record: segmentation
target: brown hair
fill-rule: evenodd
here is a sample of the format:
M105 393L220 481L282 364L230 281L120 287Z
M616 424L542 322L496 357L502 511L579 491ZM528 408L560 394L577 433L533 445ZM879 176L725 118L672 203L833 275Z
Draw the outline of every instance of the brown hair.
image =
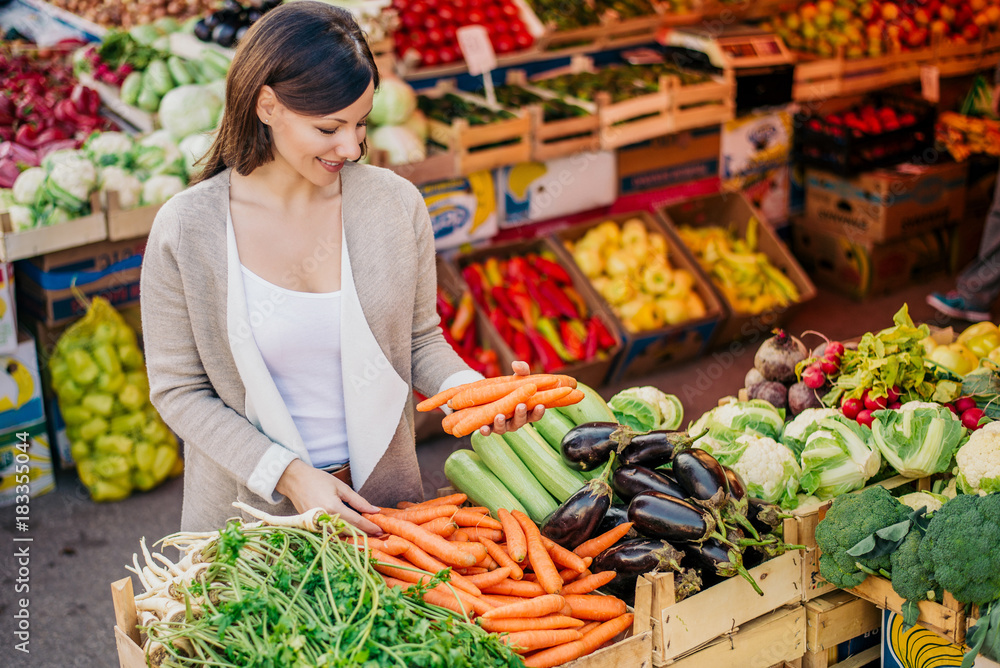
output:
M221 122L211 148L204 160L205 168L192 182L196 183L217 175L230 166L244 176L274 158L271 129L260 121L256 113L257 100L263 85L270 86L281 103L297 114L309 116L324 116L347 107L359 99L370 83L379 86L377 67L364 34L348 10L312 0L300 0L278 6L255 23L240 42L226 80L226 103ZM362 142L362 156L367 149Z

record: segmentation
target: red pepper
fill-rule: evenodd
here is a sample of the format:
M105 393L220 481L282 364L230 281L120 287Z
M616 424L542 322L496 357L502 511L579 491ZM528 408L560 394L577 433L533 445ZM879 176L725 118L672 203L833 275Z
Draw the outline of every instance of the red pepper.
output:
M60 127L49 127L39 133L36 140L41 148L55 142L65 140L70 138Z
M571 284L572 280L567 271L559 264L540 256L535 256L533 263L534 268L548 277L560 283L567 284Z
M454 319L450 326L450 332L454 341L462 341L468 328L472 325L475 313L475 307L471 292L465 292L462 296L456 311Z
M527 280L522 284L527 290L531 297L538 306L542 316L548 318L556 318L561 315L560 311L556 305L543 293L538 283L531 280Z
M533 301L531 296L524 291L519 287L513 287L508 290L508 295L518 310L521 319L526 326L533 329L540 315L539 314L539 305Z
M473 324L467 328L460 343L462 354L467 358L474 358L474 354L477 340L476 326Z
M598 348L600 336L597 330L599 322L595 317L588 322L584 350L584 359L588 361L592 359L596 356Z
M566 295L560 286L550 279L544 279L539 284L539 291L554 305L560 316L571 319L579 318L580 314L574 304Z
M598 338L598 344L600 349L608 349L614 347L617 343L615 339L606 328L603 322L596 315L591 318L591 323L594 323Z
M490 322L497 331L503 340L508 341L512 341L513 331L510 321L501 310L497 309L490 312L489 317Z
M534 357L531 342L526 334L522 331L515 331L513 337L512 345L516 358L519 360L527 362L530 367Z
M476 301L482 305L484 304L483 297L486 282L480 265L476 264L472 264L462 269L462 276L472 291Z
M23 124L16 131L14 142L31 149L39 148L41 144L38 140L38 131L35 126L27 124Z
M455 308L452 302L440 288L437 291L437 311L444 323L449 323L455 314Z
M505 274L511 282L525 283L531 280L530 268L527 261L524 257L513 257L508 261Z
M585 349L583 341L575 330L571 327L570 322L564 320L559 322L559 329L563 344L570 356L578 360L584 359L585 355Z
M495 257L489 257L483 265L483 272L486 280L486 284L491 287L503 285L504 282L499 260Z
M579 315L578 317L586 317L589 311L589 310L583 298L575 288L571 285L560 286L562 291L570 300L574 304Z
M544 372L550 372L566 366L555 349L546 339L532 329L527 328L524 333L537 353L537 357L541 365Z

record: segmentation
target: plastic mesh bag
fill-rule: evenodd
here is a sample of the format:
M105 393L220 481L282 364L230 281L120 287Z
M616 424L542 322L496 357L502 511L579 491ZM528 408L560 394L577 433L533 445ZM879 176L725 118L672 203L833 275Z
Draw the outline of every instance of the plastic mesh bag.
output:
M116 501L126 498L135 490L150 490L182 470L176 438L149 402L149 387L145 363L134 332L107 300L96 296L89 304L85 317L68 328L60 338L50 361L53 388L56 394L80 477L94 501Z

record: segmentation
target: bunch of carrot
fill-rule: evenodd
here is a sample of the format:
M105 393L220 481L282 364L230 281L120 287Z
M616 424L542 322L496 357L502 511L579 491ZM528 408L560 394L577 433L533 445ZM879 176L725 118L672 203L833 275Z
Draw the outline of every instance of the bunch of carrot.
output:
M501 635L501 640L523 656L528 668L555 667L596 650L632 626L633 617L619 598L593 593L615 577L615 571L592 573L587 569L596 555L622 538L632 526L628 522L569 551L542 536L537 526L523 512L500 509L498 520L491 517L485 507L461 507L468 500L464 494L453 494L417 504L403 503L397 509L383 508L380 513L364 515L385 532L381 538L349 539L360 547L366 539L375 568L390 586L404 588L429 582L432 575L450 567L449 582L424 591L423 600L474 619L484 629Z
M485 379L448 389L420 402L416 407L418 411L427 412L447 405L453 412L444 418L442 425L446 432L457 437L467 436L483 426L492 425L497 415L504 415L508 420L512 417L517 406L523 402L529 412L539 405L549 408L573 405L584 399L584 393L576 388L577 382L570 376L554 374L523 375L503 376Z

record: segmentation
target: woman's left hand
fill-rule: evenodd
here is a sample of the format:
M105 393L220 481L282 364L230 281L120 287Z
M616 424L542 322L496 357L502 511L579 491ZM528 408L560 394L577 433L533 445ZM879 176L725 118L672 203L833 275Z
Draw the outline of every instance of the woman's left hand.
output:
M489 436L492 432L499 435L511 431L515 431L528 423L540 420L544 415L545 407L541 405L537 406L529 413L525 404L521 403L516 407L512 419L508 421L504 415L500 414L495 417L492 427L484 426L480 428L480 433L484 436ZM524 376L530 374L530 367L525 361L513 361L512 366L514 374Z

